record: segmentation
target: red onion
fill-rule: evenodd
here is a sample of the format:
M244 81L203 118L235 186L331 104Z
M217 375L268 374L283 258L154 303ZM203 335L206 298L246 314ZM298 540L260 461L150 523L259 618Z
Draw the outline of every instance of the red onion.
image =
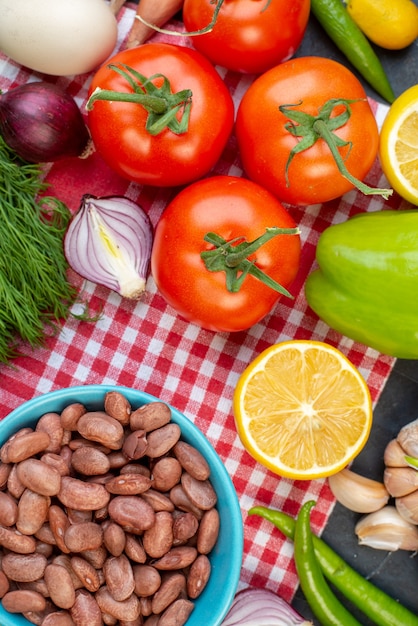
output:
M0 93L0 133L6 143L21 159L33 163L51 162L66 157L77 157L82 155L89 142L89 133L83 119L81 112L72 96L57 85L45 81L28 83L12 89L5 93Z
M222 626L313 626L311 621L306 620L293 609L288 603L275 593L266 589L256 588L250 587L238 592L225 619L222 623Z
M103 285L129 299L139 299L145 290L153 239L152 226L146 213L134 202L127 198L116 196L98 198L87 193L82 199L80 207L68 227L64 240L64 250L69 265L81 276L95 283Z

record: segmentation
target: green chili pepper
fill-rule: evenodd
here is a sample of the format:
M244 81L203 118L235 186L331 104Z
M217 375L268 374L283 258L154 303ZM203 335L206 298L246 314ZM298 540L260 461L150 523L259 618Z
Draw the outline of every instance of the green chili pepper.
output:
M316 557L323 572L328 580L350 601L379 626L418 626L418 617L401 604L367 580L351 567L319 537L312 536ZM249 510L248 515L257 515L269 521L281 531L289 540L294 538L296 522L292 517L280 511L271 509L261 506L256 506Z
M305 283L305 291L307 302L317 315L332 328L345 336L390 356L408 359L418 359L418 336L417 331L418 309L418 210L407 210L401 211L384 210L358 214L342 223L333 225L325 229L320 236L316 251L316 257L319 267L309 275Z
M390 103L394 101L395 95L380 61L373 49L369 41L348 13L341 0L311 0L311 10L329 36L346 57L364 78L375 90L379 94Z
M310 524L310 512L315 503L314 501L309 501L302 506L298 515L295 526L294 541L295 546L294 551L295 563L301 588L314 614L323 626L362 626L359 622L354 618L332 592L326 581L316 556Z

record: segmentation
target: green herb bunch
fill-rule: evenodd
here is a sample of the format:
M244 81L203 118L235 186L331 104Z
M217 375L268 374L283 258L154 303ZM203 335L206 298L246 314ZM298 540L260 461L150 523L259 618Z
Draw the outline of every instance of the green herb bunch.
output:
M77 297L77 290L68 282L67 275L68 266L63 251L63 238L71 216L69 209L56 198L41 195L48 186L42 181L42 169L40 165L21 162L0 136L0 362L8 363L19 354L19 346L24 341L35 347L44 344L46 337L57 332L61 321L69 316L70 308Z

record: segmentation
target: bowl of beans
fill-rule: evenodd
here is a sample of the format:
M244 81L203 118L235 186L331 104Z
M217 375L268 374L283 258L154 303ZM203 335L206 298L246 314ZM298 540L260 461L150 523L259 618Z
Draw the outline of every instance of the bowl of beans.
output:
M126 387L107 385L86 385L57 390L34 398L13 411L0 422L0 625L5 626L27 626L34 623L43 626L184 626L220 626L235 596L240 576L243 548L243 527L238 498L225 466L209 441L192 421L175 408L144 392Z

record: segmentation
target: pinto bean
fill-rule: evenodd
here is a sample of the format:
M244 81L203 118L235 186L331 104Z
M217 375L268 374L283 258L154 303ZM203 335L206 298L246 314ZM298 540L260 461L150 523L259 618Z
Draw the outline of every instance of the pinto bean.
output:
M126 535L124 531L120 525L112 521L107 520L102 524L103 534L103 538L104 544L109 552L113 556L120 556L125 549L126 541Z
M123 443L124 433L123 427L121 423L103 411L95 411L83 414L79 419L77 423L77 429L81 436L89 440L100 443L112 450L117 450L121 448Z
M151 479L140 474L133 473L131 474L125 473L112 478L106 482L106 488L111 494L120 495L136 495L141 494L148 490L152 483Z
M22 484L26 487L39 494L46 496L54 496L59 493L61 486L61 476L57 469L35 458L29 458L22 461L17 464L17 475Z
M75 601L75 591L70 574L65 567L56 563L50 563L45 567L44 577L49 593L51 599L56 606L63 609L70 609L73 605Z
M50 506L48 516L50 528L55 540L55 542L61 552L65 553L69 553L70 551L64 539L66 530L70 526L70 522L67 515L61 507L54 504Z
M128 599L134 591L135 587L135 581L132 566L126 555L123 554L117 557L110 557L104 562L103 570L105 581L108 590L112 597L119 602Z
M186 578L183 573L178 572L174 572L165 577L159 588L155 593L152 599L152 612L157 614L161 613L173 602L178 598L181 593L186 591Z
M66 529L64 535L64 541L70 552L79 553L88 550L93 550L97 549L102 545L103 539L103 532L101 526L93 522L81 522L77 524L70 524Z
M182 473L182 466L176 458L172 457L163 457L154 464L152 471L154 489L163 492L169 492L175 485L179 483Z
M110 470L110 462L107 454L99 449L92 446L83 446L73 451L71 462L73 470L86 476L104 475Z
M93 594L85 590L78 590L76 593L76 598L74 603L70 610L71 617L75 626L102 626L103 623L101 610Z
M106 586L104 585L99 589L95 595L98 604L102 611L102 612L107 613L119 620L131 621L136 619L140 614L140 606L139 599L133 594L127 599L122 601L118 601L114 599Z
M131 413L130 420L130 426L132 430L144 430L145 432L149 432L166 425L171 421L171 411L168 405L162 402L156 401L143 405Z
M69 464L61 454L57 454L49 452L42 455L40 460L46 464L54 467L58 471L61 476L69 475L70 471Z
M6 576L11 580L19 582L30 582L42 578L47 564L47 560L45 556L37 553L27 554L18 554L10 552L4 555L2 561L2 569Z
M9 527L12 526L16 523L18 512L18 505L15 498L12 497L8 492L0 491L0 525Z
M199 522L197 518L192 513L188 512L182 512L174 517L173 528L173 544L185 543L190 539L197 533L199 526Z
M189 546L181 546L177 547L174 547L165 554L159 559L153 562L154 567L159 570L169 571L182 569L191 565L197 556L197 552L196 548Z
M198 556L192 564L191 564L187 578L187 593L190 599L196 599L201 594L209 579L211 571L211 565L208 557L202 554Z
M115 496L109 503L109 514L111 519L130 532L139 534L153 525L155 518L155 514L151 506L139 496L123 496Z
M64 434L64 429L62 425L60 415L54 412L50 412L41 416L36 425L35 432L44 432L48 434L50 441L45 451L58 454L61 448Z
M69 612L63 610L57 611L47 614L41 623L41 626L74 626L74 622Z
M145 530L142 539L144 548L147 554L152 558L160 558L169 551L173 543L173 518L170 512L165 511L155 512L155 520L153 525L149 529Z
M45 432L28 432L18 436L11 440L7 452L8 461L12 463L18 463L46 450L50 443L50 436Z
M131 406L128 400L122 393L115 391L110 391L105 394L104 405L104 409L106 413L124 425L128 425L129 423L131 412Z
M204 513L199 526L197 537L197 545L198 551L202 554L208 554L212 550L216 543L218 538L220 526L220 519L219 514L216 508L212 508Z
M20 429L15 433L7 440L3 444L0 449L0 459L3 464L9 464L14 462L9 457L9 451L12 446L15 439L23 435L33 432L33 429L29 427L24 428Z
M18 502L18 511L16 523L16 527L19 532L26 535L34 535L43 525L48 518L48 513L51 501L50 496L40 494L26 488Z
M60 418L62 427L66 430L73 431L77 431L77 425L79 418L88 410L80 403L73 403L66 406L61 413Z
M190 474L184 471L181 478L181 484L186 494L192 503L201 510L208 510L212 508L216 505L217 499L216 493L209 480L197 480Z
M168 607L160 617L158 622L158 626L184 626L194 607L194 605L191 601L184 599L177 599Z
M30 611L37 612L43 611L46 606L46 599L39 593L34 591L24 590L12 590L5 594L2 599L2 605L4 609L10 613L25 613Z
M34 537L20 534L16 529L0 526L0 546L15 553L22 554L30 554L36 551L36 541Z
M142 458L147 453L148 444L145 431L143 430L135 430L128 435L124 440L122 449L124 454L128 459L135 460Z
M103 485L95 483L89 483L70 476L63 476L61 479L61 489L57 495L59 500L64 506L69 507L75 510L96 510L106 505L109 501L110 495Z
M142 543L141 538L134 535L130 533L126 533L125 553L130 559L130 560L140 564L146 563L147 559L147 555L143 547Z
M10 585L9 581L7 577L1 569L0 571L0 598L3 598L5 594L9 591L10 587Z
M153 459L163 456L177 443L181 435L180 427L175 423L169 423L149 433L147 438L148 442L147 452L147 456Z
M99 589L101 583L100 578L98 571L94 568L92 564L82 557L75 555L71 557L71 566L74 572L80 580L85 588L89 591L93 593Z
M202 454L194 447L188 443L183 441L178 441L173 448L173 453L185 471L198 480L207 480L210 475L210 468L208 463Z
M151 488L144 492L141 497L147 502L148 502L155 512L160 511L174 511L174 505L172 500L168 496L161 493Z
M138 564L133 566L133 571L135 584L135 588L134 590L137 596L142 596L146 597L151 596L157 591L161 584L161 575L156 568L151 565L145 564Z

